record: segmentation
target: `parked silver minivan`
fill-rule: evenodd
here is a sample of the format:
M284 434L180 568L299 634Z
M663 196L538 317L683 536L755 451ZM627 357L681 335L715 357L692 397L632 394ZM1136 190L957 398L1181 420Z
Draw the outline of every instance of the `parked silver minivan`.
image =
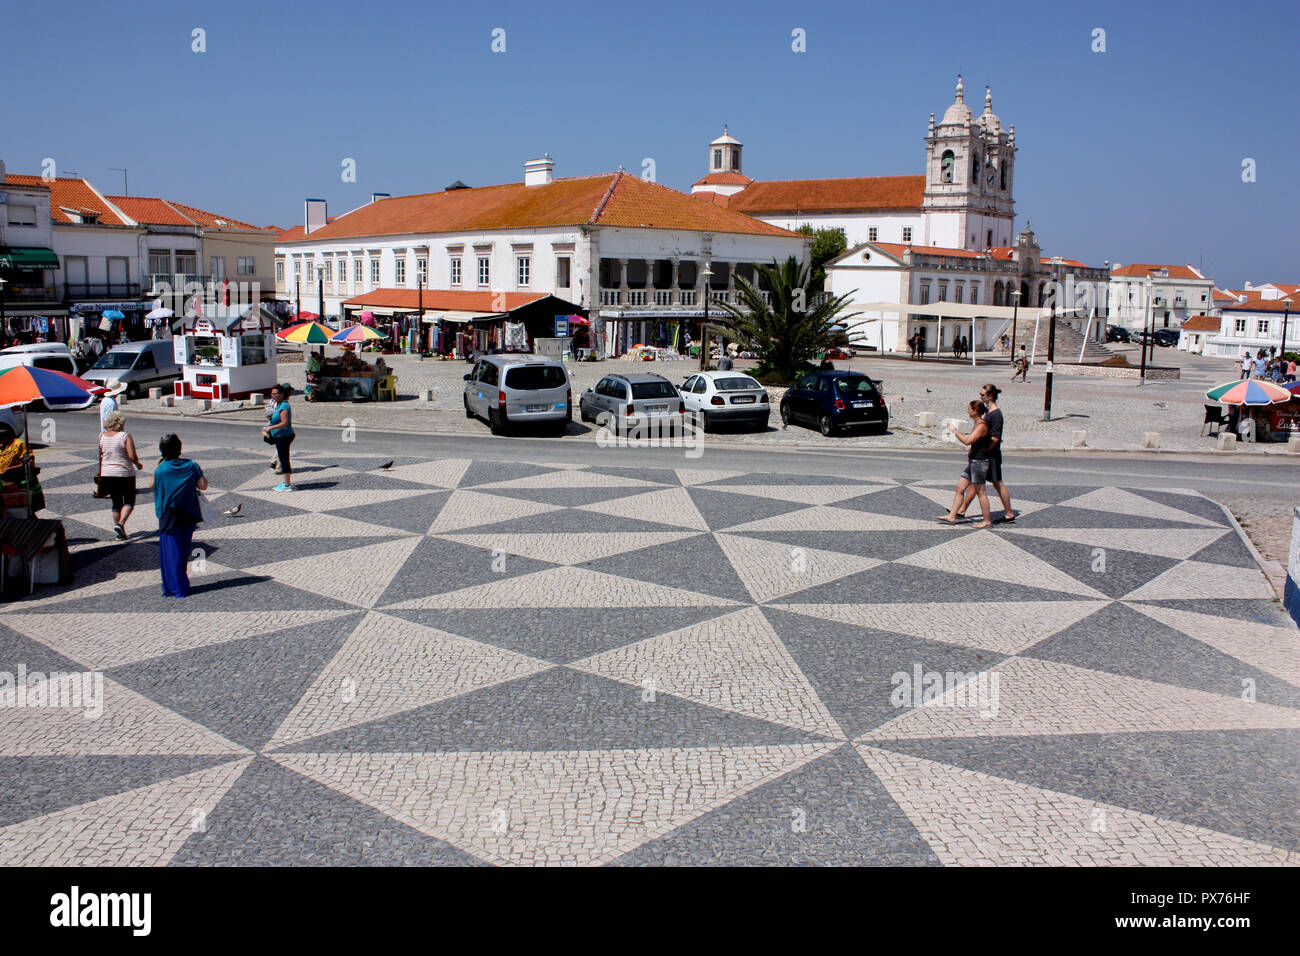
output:
M465 376L463 400L467 418L481 417L487 420L493 434L501 434L513 424L550 423L555 434L564 435L571 418L571 386L567 370L563 363L550 358L529 353L504 353L481 356L475 363L473 371Z
M147 393L150 387L167 387L182 376L182 368L175 363L172 340L150 340L126 343L110 348L82 378L110 388L119 382L126 383L128 399Z

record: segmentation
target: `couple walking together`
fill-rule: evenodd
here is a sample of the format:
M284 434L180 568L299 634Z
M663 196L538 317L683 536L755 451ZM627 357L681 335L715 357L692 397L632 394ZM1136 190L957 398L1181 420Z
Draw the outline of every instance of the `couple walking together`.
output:
M957 483L952 508L937 520L953 525L964 518L971 501L978 496L983 520L973 527L980 529L992 527L990 507L985 485L991 482L1003 505L1002 522L1013 522L1017 515L1012 509L1009 490L1003 480L1001 447L1003 428L1003 415L996 402L1001 390L991 383L982 387L979 399L969 402L968 412L972 425L970 432L952 431L957 440L968 447L968 463Z

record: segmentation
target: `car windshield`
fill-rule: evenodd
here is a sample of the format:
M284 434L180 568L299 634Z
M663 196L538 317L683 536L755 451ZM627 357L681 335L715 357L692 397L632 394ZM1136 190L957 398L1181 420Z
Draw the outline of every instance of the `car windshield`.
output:
M561 367L553 365L527 365L511 367L506 372L505 384L507 388L518 390L531 390L561 388L566 384L565 372Z
M139 354L138 352L122 352L110 351L103 355L93 367L96 369L121 370L132 368Z
M659 382L646 382L632 383L632 395L634 399L645 399L674 398L678 397L677 391L673 385L667 381Z
M836 380L836 390L843 394L854 394L875 395L876 391L874 384L867 377L847 377Z
M761 388L761 385L755 380L746 376L721 379L715 379L714 384L717 391L729 391Z

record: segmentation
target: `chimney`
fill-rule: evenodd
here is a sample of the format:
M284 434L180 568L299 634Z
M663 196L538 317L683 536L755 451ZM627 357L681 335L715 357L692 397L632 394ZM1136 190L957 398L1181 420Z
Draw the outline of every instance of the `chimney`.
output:
M1244 283L1244 289L1248 291L1254 287L1251 282L1248 281Z
M4 183L6 175L6 168L3 159L0 159L0 184Z
M328 221L326 201L322 199L306 199L304 206L304 226L305 234L309 234L326 225Z
M382 199L391 198L391 194L385 193L372 193L370 201L372 204Z
M547 185L553 182L554 178L553 174L554 162L547 152L543 158L531 160L524 164L525 177L524 182L525 186Z

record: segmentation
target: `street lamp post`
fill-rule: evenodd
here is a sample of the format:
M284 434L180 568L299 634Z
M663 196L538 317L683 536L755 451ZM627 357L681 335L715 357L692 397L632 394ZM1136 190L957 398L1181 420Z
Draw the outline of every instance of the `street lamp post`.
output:
M301 309L301 275L295 277L295 308L294 323L300 321Z
M1059 269L1056 269L1055 288L1053 293L1049 329L1048 357L1045 376L1044 408L1043 421L1047 422L1051 420L1054 367L1054 352L1056 333L1057 300L1060 294Z
M323 300L323 279L324 269L323 264L316 267L318 282L318 308L320 321L324 324L325 314Z
M1147 362L1147 350L1153 334L1150 327L1153 323L1153 302L1148 295L1148 315L1144 321L1143 332L1143 340L1141 344L1141 362L1139 386L1145 385Z
M1015 357L1016 338L1018 311L1018 306L1022 293L1017 289L1009 294L1014 297L1013 312L1010 353L1010 360L1014 365Z
M701 327L701 340L699 346L699 353L698 368L702 371L707 368L708 352L708 329L710 290L709 281L713 274L709 263L706 263L701 275L704 280L703 286L704 302L704 314Z
M408 353L416 351L414 338L417 334L423 337L423 289L424 277L422 273L417 278L417 302L418 308L415 329L407 331L407 349Z
M0 332L7 336L8 330L7 317L5 311L5 288L9 281L0 277Z
M1288 326L1289 310L1292 301L1289 297L1284 300L1284 314L1279 355L1284 357L1286 352L1286 342Z

